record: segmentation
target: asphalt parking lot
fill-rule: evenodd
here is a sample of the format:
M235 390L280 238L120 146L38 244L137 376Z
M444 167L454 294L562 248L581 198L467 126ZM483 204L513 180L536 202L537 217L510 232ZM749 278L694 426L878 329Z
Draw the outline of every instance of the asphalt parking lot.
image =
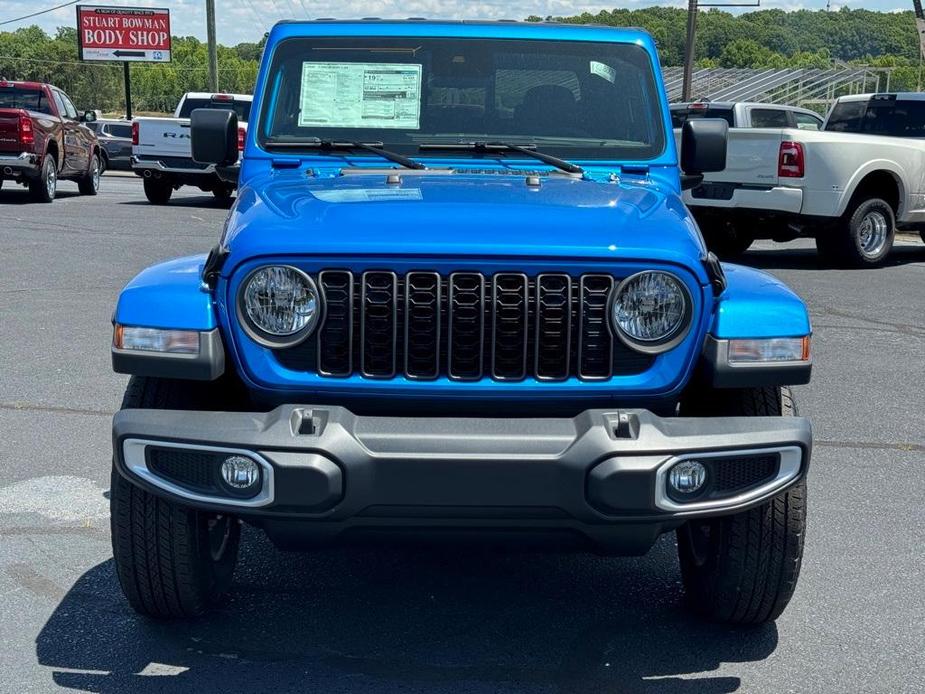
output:
M333 550L310 555L280 553L256 533L247 533L231 601L208 621L169 625L145 621L130 611L118 588L112 566L108 529L109 425L127 380L109 369L110 316L119 289L144 266L169 257L206 251L216 240L226 211L208 195L180 192L167 208L148 205L135 178L106 176L97 198L79 197L75 183L62 183L53 205L32 204L23 190L7 184L0 193L0 691L175 692L644 692L922 692L925 686L925 244L903 240L886 268L866 271L820 270L811 243L759 244L745 259L783 278L807 300L815 323L814 381L796 390L800 411L813 419L817 441L809 482L810 518L802 578L790 608L775 625L744 631L705 625L689 617L680 605L680 579L672 537L664 537L647 557L627 559L468 550Z

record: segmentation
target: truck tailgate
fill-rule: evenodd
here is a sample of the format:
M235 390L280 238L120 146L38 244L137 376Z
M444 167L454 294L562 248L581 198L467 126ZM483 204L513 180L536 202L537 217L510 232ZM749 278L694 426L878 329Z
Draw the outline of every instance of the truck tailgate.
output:
M145 117L136 119L138 126L138 144L133 147L134 155L191 158L190 127L190 119L160 118Z
M18 153L23 151L19 138L19 121L20 117L24 112L18 109L0 109L0 152L8 153L13 152Z
M755 129L733 128L728 131L727 162L725 171L706 174L705 181L731 183L741 186L762 186L772 187L779 184L778 167L780 143L787 139L785 129Z

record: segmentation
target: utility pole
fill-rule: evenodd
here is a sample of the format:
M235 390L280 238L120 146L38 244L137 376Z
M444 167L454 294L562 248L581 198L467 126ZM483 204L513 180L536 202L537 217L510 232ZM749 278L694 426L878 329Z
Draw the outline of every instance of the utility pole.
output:
M125 118L130 121L133 117L132 106L131 83L130 78L130 69L128 61L123 61L123 73L125 97Z
M697 16L699 7L760 7L760 0L752 2L734 2L730 3L702 2L698 0L689 0L683 81L682 90L682 101L691 101L691 96L696 38Z
M925 59L925 14L923 11L921 0L913 0L916 19L916 27L920 42L920 58L917 81L917 91L921 91L922 87L922 75L923 59Z
M687 102L691 100L691 95L693 72L693 66L695 58L695 50L696 28L698 9L698 0L689 0L684 66L682 93L682 101Z
M216 42L215 19L215 11L214 0L206 0L207 39L208 49L209 90L213 92L218 92L219 88L218 81L217 49Z

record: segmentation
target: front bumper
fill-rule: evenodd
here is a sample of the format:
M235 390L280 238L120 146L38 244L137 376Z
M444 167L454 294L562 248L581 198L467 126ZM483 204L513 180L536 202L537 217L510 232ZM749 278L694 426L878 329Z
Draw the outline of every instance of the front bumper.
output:
M276 542L305 544L391 533L486 534L555 534L577 539L615 553L644 553L659 535L692 517L729 514L758 505L799 481L807 473L813 436L807 419L785 417L717 418L661 418L645 410L588 410L573 418L515 419L366 417L339 407L285 405L267 413L227 413L129 409L117 413L113 421L114 455L118 471L137 486L196 508L233 513L263 527ZM193 489L166 479L148 467L149 450L166 448L251 457L263 468L259 493L247 500ZM772 477L725 497L678 503L666 494L668 469L679 460L690 458L733 464L759 454L777 456L779 463Z
M30 152L24 152L17 155L0 156L0 177L37 177L41 172L41 161L39 156Z

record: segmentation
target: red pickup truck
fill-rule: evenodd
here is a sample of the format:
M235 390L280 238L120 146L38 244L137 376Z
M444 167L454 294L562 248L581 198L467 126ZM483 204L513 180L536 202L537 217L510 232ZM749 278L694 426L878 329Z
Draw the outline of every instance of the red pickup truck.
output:
M11 180L29 187L33 198L42 202L51 202L55 197L58 179L77 181L81 194L95 195L98 191L102 169L100 147L95 133L84 124L96 119L92 111L79 115L71 101L63 91L49 84L0 80L0 187L5 180Z

